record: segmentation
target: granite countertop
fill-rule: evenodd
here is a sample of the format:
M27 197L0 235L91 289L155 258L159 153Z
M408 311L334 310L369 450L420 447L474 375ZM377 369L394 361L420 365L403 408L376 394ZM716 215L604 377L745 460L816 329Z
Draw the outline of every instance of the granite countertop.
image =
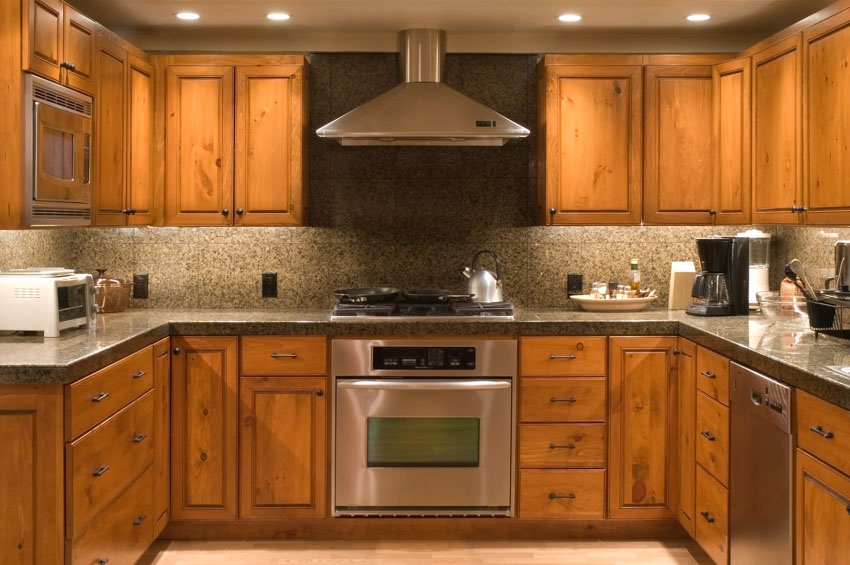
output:
M329 310L135 310L117 314L99 315L97 329L63 331L61 338L49 339L38 336L0 336L0 383L70 383L168 335L329 335L333 336L450 335L680 335L754 369L850 410L850 376L831 370L828 366L850 366L850 346L817 338L806 327L777 325L756 314L746 317L703 318L664 310L650 310L638 313L592 313L568 310L518 309L514 320L473 319L427 320L389 320L361 319L331 321Z

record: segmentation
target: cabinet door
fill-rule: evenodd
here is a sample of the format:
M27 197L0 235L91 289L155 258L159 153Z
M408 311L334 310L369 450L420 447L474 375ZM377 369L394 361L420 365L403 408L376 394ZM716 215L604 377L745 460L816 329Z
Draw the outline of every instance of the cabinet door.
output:
M741 58L713 66L713 97L714 127L713 131L715 164L713 184L714 188L715 224L750 224L752 194L751 185L751 58Z
M676 337L612 337L610 341L609 410L609 518L674 518L676 514L678 489L678 404L676 362L673 351L677 344Z
M652 224L712 224L715 205L712 188L713 155L712 150L712 66L694 65L646 66L644 206L644 222Z
M850 553L850 478L825 465L798 448L797 452L796 475L795 541L797 565L827 565L844 563Z
M850 72L847 67L847 55L850 50L850 12L845 10L804 32L805 65L807 74L805 82L804 109L805 150L804 155L806 174L805 182L806 222L812 224L832 224L845 225L850 223L850 117L847 113L847 102L850 97Z
M678 444L680 465L679 470L679 504L678 519L683 528L688 532L692 538L695 534L695 475L696 471L695 464L696 396L696 358L697 348L694 343L678 337L677 353L679 393L679 439Z
M236 88L235 221L236 225L300 225L303 219L304 173L303 159L304 153L304 67L295 65L280 66L236 66Z
M127 223L131 225L150 225L154 221L153 170L153 70L152 66L138 57L131 54L128 56L127 99L128 113L127 126L128 130L127 143L127 171L125 204L131 213L127 216Z
M241 471L241 519L321 518L325 516L326 464L326 379L322 377L247 377L240 380L241 423L240 427Z
M154 443L155 447L154 458L154 491L153 495L154 511L152 518L154 522L154 537L158 536L167 524L169 518L170 484L171 411L170 406L171 385L170 360L170 338L165 338L153 345L154 389Z
M549 225L584 224L639 224L641 215L642 151L642 67L638 65L609 66L553 65L546 67L540 88L544 90L545 105L541 110L541 184L538 189L540 195L542 222Z
M94 223L100 226L118 226L125 225L127 216L124 212L125 178L126 106L126 70L127 54L125 50L107 41L99 41L97 52L98 78L95 102L97 111L95 146L96 156Z
M799 207L803 207L801 186L801 35L795 35L753 56L753 136L754 150L753 173L753 200L752 223L793 224L800 222Z
M187 337L172 339L172 394L171 511L173 519L235 519L237 514L237 341L237 337Z
M95 22L65 4L64 8L63 59L67 62L64 81L68 86L90 94L94 94L95 48Z
M63 61L62 42L64 6L62 0L28 0L27 27L23 34L23 64L24 70L30 70L58 82L62 79L62 69L60 65Z
M165 221L167 225L228 225L232 224L234 124L234 70L232 66L177 66L166 68L165 102L166 110L166 154Z

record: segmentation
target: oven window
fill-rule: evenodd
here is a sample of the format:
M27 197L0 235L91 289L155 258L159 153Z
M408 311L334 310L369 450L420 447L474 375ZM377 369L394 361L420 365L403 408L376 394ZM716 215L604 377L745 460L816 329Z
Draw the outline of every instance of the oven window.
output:
M367 467L475 467L479 466L480 422L479 418L368 418Z
M44 174L57 179L70 181L74 180L74 134L52 128L45 125L42 130L43 139L40 140L42 155L41 164Z

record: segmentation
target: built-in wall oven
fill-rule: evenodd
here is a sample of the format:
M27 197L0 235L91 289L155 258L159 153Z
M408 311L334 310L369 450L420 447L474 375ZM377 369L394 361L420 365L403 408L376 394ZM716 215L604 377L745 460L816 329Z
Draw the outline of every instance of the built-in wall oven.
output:
M413 340L336 339L332 343L332 372L334 380L332 502L334 515L434 515L511 516L514 508L514 423L517 358L516 339L441 339Z

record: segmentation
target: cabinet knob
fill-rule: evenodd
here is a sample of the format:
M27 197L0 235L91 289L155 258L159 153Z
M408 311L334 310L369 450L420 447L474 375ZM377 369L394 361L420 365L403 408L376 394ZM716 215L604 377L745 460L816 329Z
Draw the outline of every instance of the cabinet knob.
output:
M802 213L807 211L807 207L803 206L801 206L797 207L797 213Z
M60 68L65 68L65 69L69 68L70 64L68 61L64 61L59 64Z
M553 207L554 208L550 208L549 211L550 215L554 216L556 213L557 212L555 208Z
M317 389L316 392L316 396L321 397L324 395L324 391L321 389Z
M709 209L711 210L708 210L709 215L713 216L717 214L717 211L713 209Z
M791 211L792 213L796 213L800 211L796 205L791 207Z
M242 216L244 214L244 210L242 208L238 208L236 211L236 214L240 216Z
M172 353L175 355L179 355L181 351L179 347L174 347Z
M75 71L75 64L71 63L69 63L67 67L69 71Z
M230 213L228 208L224 208L221 212L223 216L228 216L229 214Z
M130 215L131 213L131 209L127 208L122 210L122 213L126 215Z
M716 522L714 518L710 516L709 512L705 511L701 512L700 513L708 523L712 523Z
M138 526L142 524L147 518L147 514L140 514L133 522L133 526Z
M97 562L98 564L99 565L105 565L109 562L109 558L103 557L105 558L99 558Z
M130 208L130 213L131 215L135 215L136 213L136 209L134 208Z

